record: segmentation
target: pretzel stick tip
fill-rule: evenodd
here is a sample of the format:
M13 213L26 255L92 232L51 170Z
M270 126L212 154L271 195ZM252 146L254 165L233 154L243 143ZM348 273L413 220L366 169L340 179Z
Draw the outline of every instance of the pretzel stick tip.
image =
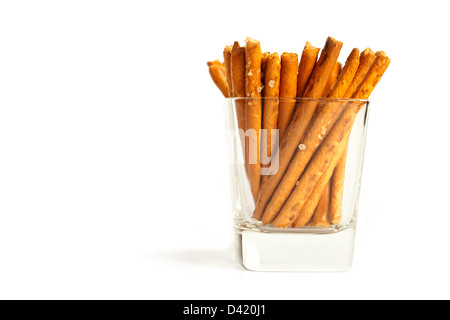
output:
M344 96L344 98L351 98L354 93L358 87L361 83L367 73L375 60L376 56L372 49L366 48L360 55L360 63L358 67L357 71L350 85L348 86L347 91Z
M224 64L218 61L219 60L213 60L215 61L211 61L207 62L207 66L209 67L209 72L212 79L216 86L217 86L224 96L224 97L228 97L228 87L226 79L225 70Z
M331 37L328 37L319 59L303 96L313 98L320 98L324 96L324 92L326 88L327 83L331 73L336 63L343 45L343 43Z
M366 75L360 85L356 91L351 98L360 99L368 99L371 94L381 79L384 74L390 63L390 58L383 51L377 52L376 58L368 73Z
M310 42L306 42L306 44L302 53L298 69L297 86L297 97L302 97L310 79L312 73L314 69L320 49L312 46Z
M337 80L335 85L330 93L328 97L331 98L343 98L354 78L359 66L360 60L360 54L358 48L354 48L351 52L347 59L345 64Z

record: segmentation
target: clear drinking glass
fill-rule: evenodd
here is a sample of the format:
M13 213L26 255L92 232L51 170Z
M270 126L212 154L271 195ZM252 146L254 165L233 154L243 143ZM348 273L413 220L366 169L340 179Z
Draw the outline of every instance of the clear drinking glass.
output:
M231 181L233 201L236 251L239 263L245 269L257 271L317 271L328 272L349 270L352 264L355 233L357 224L358 202L369 108L368 100L344 99L228 98L225 102L226 125L228 134L231 160ZM278 106L279 118L291 119L287 127L270 130L244 130L246 105L261 104L261 109ZM254 172L260 172L259 182Z

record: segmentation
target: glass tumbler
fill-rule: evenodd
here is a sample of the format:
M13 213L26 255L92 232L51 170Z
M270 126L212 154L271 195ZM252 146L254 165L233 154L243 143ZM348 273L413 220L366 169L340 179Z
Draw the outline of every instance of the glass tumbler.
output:
M238 263L247 270L260 271L337 272L351 269L358 210L358 203L369 108L368 100L347 99L277 98L227 98L225 102L226 125L229 147L236 250ZM260 109L259 114L248 114Z

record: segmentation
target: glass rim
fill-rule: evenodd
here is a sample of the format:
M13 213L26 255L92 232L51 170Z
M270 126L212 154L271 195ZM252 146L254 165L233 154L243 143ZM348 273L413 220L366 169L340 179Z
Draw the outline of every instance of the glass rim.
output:
M238 101L243 100L241 101L250 100L295 100L296 102L303 101L315 101L344 102L360 102L369 103L370 101L369 99L365 99L345 98L316 98L296 97L229 97L224 99L227 101Z

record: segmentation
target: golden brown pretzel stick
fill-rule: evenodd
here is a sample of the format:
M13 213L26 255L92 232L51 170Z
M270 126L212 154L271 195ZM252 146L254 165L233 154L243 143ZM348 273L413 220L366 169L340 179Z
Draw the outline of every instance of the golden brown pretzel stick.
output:
M302 53L298 69L297 88L297 97L303 97L304 92L307 86L314 69L320 49L312 46L310 42L306 42L305 48Z
M342 203L344 186L345 176L345 169L347 156L348 146L348 140L347 143L347 147L337 164L334 170L333 175L330 181L331 186L330 193L330 204L329 215L330 223L335 225L339 224L342 216Z
M312 226L319 227L325 227L329 225L329 218L328 218L330 198L330 188L329 183L322 194L316 209L313 217ZM336 62L328 81L325 91L326 94L329 95L334 87L339 76L342 70L342 65L340 62ZM317 115L317 109L316 112Z
M347 91L343 97L346 98L351 98L352 96L356 91L356 90L366 75L376 58L375 54L370 48L366 48L361 54L360 59L360 64L354 78L353 78L352 82L348 88Z
M251 38L247 38L246 52L245 81L246 96L247 98L245 108L246 131L250 136L248 146L248 174L252 193L256 202L256 200L260 185L261 174L260 151L260 132L262 124L262 114L261 93L262 89L261 76L261 61L262 55L260 42Z
M231 53L231 71L232 93L232 97L245 97L245 48L240 46L239 42L235 41L233 45ZM248 177L248 167L246 162L245 164L246 154L245 141L245 137L244 133L246 129L245 124L245 99L235 99L235 106L237 121L241 143L243 157L245 170Z
M343 43L333 38L328 37L319 59L316 65L303 95L303 97L312 98L319 98L324 96L324 91L326 88L326 84L329 77L336 63L339 56L340 51L342 47Z
M291 193L304 170L317 148L334 124L344 109L345 104L338 102L331 102L319 107L316 111L316 115L300 144L299 148L292 159L290 164L273 194L272 198L265 208L262 220L264 224L270 223L276 216ZM345 91L354 75L358 67L359 59L358 49L354 49L348 58L344 68L340 75L336 85L330 95L333 98L342 98L338 94Z
M231 55L231 71L232 93L232 97L245 97L245 48L240 46L238 42L235 42L232 48ZM242 100L236 100L236 111L239 130L240 129L245 131L245 102Z
M340 62L336 62L336 63L330 76L327 83L325 91L326 95L324 96L328 96L328 95L331 91L335 85L336 82L342 69L342 65Z
M347 156L347 150L346 150L336 166L331 182L330 209L330 222L333 224L339 224L342 213L342 201L344 184L346 160ZM351 83L343 97L346 98L351 98L371 67L376 57L375 53L370 48L366 48L361 54L359 67Z
M303 206L324 173L330 167L334 168L345 149L345 141L349 135L351 127L357 114L363 105L363 103L351 103L346 109L313 157L301 178L281 210L272 223L275 227L282 228L287 228L297 219ZM319 200L324 189L317 195ZM326 180L325 186L328 182Z
M289 164L316 109L317 101L305 102L301 107L295 110L293 118L280 141L280 146L274 157L274 161L278 162L278 166L273 174L264 176L253 216L258 220L262 217L264 210L272 195L282 178ZM316 68L315 68L309 84L305 92L305 97L315 98L323 96L326 82L333 67L337 60L342 47L342 43L330 37L327 40Z
M224 59L224 67L226 79L228 90L228 97L233 97L232 90L231 71L231 56L232 46L226 46L224 49L223 53Z
M300 213L298 217L293 224L293 227L301 227L307 225L306 223L315 213L316 208L319 204L327 187L325 186L330 185L330 189L329 190L331 198L331 181L337 166L336 164L336 168L330 167L328 168L315 187L302 208ZM345 154L347 150L348 141L348 137L344 149ZM330 209L331 211L331 199L330 200ZM341 157L341 158L345 155L342 155ZM331 217L328 219L331 220Z
M228 87L225 74L225 69L223 64L217 60L213 61L207 62L207 64L209 68L209 72L211 77L213 81L225 97L228 97Z
M280 108L278 123L279 135L280 139L284 134L286 128L291 121L295 106L297 100L293 99L286 99L289 98L296 98L297 86L298 57L298 55L294 53L286 53L286 52L281 55L281 77L280 94L280 98L287 98L280 100Z
M353 101L349 105L345 110L316 154L288 200L276 219L273 224L279 227L287 227L294 220L293 227L297 227L302 226L308 222L312 214L312 210L304 210L305 200L312 201L314 209L315 208L325 187L328 183L339 160L342 156L347 148L348 138L355 118L362 106L361 102ZM390 63L390 59L383 53L379 54L369 71L353 96L354 99L367 99L370 95L380 80ZM314 199L310 199L312 195Z
M327 227L330 225L329 212L330 190L330 183L329 181L322 193L321 197L317 206L314 213L312 225L315 227Z
M266 63L264 79L265 79L264 88L264 98L271 98L264 101L262 128L267 131L262 131L262 145L261 160L265 154L268 159L264 159L263 163L268 164L270 160L274 146L276 140L271 138L276 136L276 132L278 119L279 109L280 81L280 77L281 65L278 53L268 54L266 59Z
M334 171L334 166L329 166L323 174L323 175L319 180L307 200L304 204L298 216L294 222L293 221L292 227L295 228L306 226L314 218L313 216L324 191L324 190L329 183ZM345 153L345 146L344 151Z
M376 57L374 62L369 71L365 76L363 80L356 90L352 97L354 99L368 99L383 75L390 63L390 58L386 56L385 51L380 51L376 53Z
M359 68L360 63L359 48L354 48L349 55L346 62L344 67L339 76L334 87L327 97L331 98L345 98L345 94L352 82Z

